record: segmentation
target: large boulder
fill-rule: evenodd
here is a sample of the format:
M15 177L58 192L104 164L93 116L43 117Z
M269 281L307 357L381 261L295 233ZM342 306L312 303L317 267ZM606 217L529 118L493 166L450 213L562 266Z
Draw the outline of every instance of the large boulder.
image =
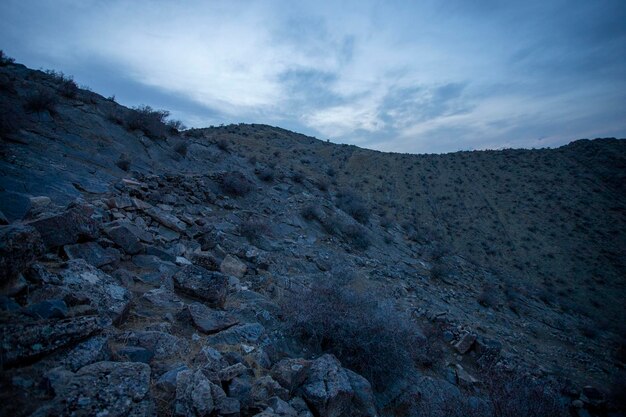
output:
M76 298L84 298L89 300L91 305L99 311L101 315L108 317L116 323L121 321L130 306L131 294L127 289L119 285L115 279L81 259L68 261L59 273L64 287L70 290L75 294Z
M220 270L223 274L233 276L238 278L242 278L248 270L246 264L241 261L237 258L228 254L221 263L220 266Z
M176 380L176 397L174 407L175 415L189 417L206 417L210 416L214 409L215 405L212 393L212 384L204 375L200 370L194 371L188 370L184 370L177 373Z
M207 271L206 269L193 265L187 265L173 276L174 285L177 291L187 295L207 302L215 307L223 307L226 297L228 289L228 280L226 276L220 273L212 271Z
M349 376L344 368L342 368L340 362L332 355L326 354L311 362L307 376L301 388L302 396L316 414L322 417L339 417L349 415L352 408L352 400L354 396L354 391L351 385Z
M98 223L90 217L93 213L93 207L85 204L82 204L69 209L61 213L50 215L27 223L34 227L40 233L44 243L50 249L65 245L76 243L83 240L94 240L98 235Z
M83 259L88 263L96 267L101 267L101 266L118 262L120 258L120 252L113 248L105 248L95 242L85 242L87 243L82 243L64 246L63 250L70 260L77 259Z
M238 324L239 321L226 312L212 309L200 303L195 302L187 306L187 309L191 317L194 326L203 333L210 334L216 333Z
M101 331L105 324L98 317L90 316L81 317L59 320L46 320L22 323L12 320L6 323L2 323L3 339L0 349L0 356L3 366L18 366L26 364L52 353L58 349L71 346L92 335Z
M121 226L116 226L105 229L106 235L118 246L126 253L132 255L140 253L145 250L144 246L134 232L134 228L127 225L119 225Z
M42 254L45 249L39 232L31 226L21 225L0 226L0 285L4 284L15 277L24 270Z
M98 362L82 368L75 373L59 370L54 370L50 373L49 377L55 396L53 401L40 409L32 415L36 417L53 416L104 416L111 417L140 416L151 416L155 415L154 403L149 394L150 386L150 367L144 363L121 362Z

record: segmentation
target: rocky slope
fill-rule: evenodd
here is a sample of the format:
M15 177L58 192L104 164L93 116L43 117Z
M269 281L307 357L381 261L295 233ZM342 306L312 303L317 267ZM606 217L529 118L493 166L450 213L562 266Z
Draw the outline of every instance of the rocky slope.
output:
M370 416L375 415L602 415L620 408L620 385L611 383L624 367L623 336L626 146L623 140L579 141L555 150L514 150L433 155L387 154L324 142L270 126L242 125L179 132L152 113L130 110L87 90L74 89L68 79L6 62L0 68L1 115L0 208L4 226L0 226L2 415ZM314 344L309 324L320 318L338 334ZM404 362L391 360L412 345L419 351ZM390 351L371 339L397 342L401 349ZM363 349L347 349L345 340Z

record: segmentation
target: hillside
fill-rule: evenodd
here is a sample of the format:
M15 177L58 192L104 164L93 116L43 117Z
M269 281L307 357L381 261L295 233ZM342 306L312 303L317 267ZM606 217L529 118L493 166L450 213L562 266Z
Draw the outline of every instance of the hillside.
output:
M603 415L623 408L623 391L626 254L626 141L614 139L579 140L557 149L484 151L429 155L383 153L319 140L275 127L245 124L186 130L151 108L130 109L76 85L62 74L37 71L4 60L0 69L0 221L0 259L2 267L2 415L192 415L266 416L559 415Z

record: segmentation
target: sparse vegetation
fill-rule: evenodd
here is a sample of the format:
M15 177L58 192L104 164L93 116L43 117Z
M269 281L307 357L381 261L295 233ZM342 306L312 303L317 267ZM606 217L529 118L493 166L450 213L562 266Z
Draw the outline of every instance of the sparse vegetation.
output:
M272 168L268 167L264 167L257 170L255 170L255 172L259 179L260 179L265 182L271 182L274 180L275 176L275 172Z
M303 218L310 221L314 220L318 220L319 221L322 217L321 209L316 205L312 204L306 204L301 210L301 214Z
M250 182L243 173L236 171L225 173L222 177L221 188L223 192L232 196L244 196L250 192L252 188Z
M175 144L173 148L175 152L183 157L186 157L189 147L189 143L186 141L180 141Z
M0 50L0 67L2 67L13 64L16 61L12 58L7 56L4 52L5 51Z
M369 209L363 199L351 191L344 191L338 194L336 203L338 207L351 216L361 224L367 224L369 221L370 213Z
M311 288L284 298L282 304L290 330L297 334L302 342L314 351L320 353L325 352L334 354L345 366L363 375L372 383L375 390L381 392L411 371L406 364L413 363L427 342L407 316L393 308L392 303L371 297L369 292L358 288L358 282L339 280L316 281Z
M43 89L40 89L35 92L26 98L24 105L24 109L28 112L33 113L40 113L47 112L51 114L55 114L58 101L57 97L48 91Z
M255 244L263 237L269 235L270 230L266 222L259 219L249 219L239 224L238 229L239 234L247 239L251 243Z
M52 70L47 70L46 73L50 78L54 82L58 85L58 90L61 96L72 99L76 97L79 90L78 86L71 76L67 76L61 72L59 72Z
M116 162L116 166L122 170L125 171L129 171L132 162L128 154L121 154Z
M164 139L166 136L169 129L166 124L166 120L169 115L169 112L165 110L156 110L147 105L143 105L134 108L127 113L125 123L126 128L131 131L135 130L142 131L147 136L153 139Z

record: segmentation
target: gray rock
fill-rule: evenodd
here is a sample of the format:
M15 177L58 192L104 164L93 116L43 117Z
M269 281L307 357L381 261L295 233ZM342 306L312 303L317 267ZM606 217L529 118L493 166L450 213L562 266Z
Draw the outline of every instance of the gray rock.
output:
M230 255L227 255L221 263L220 266L220 270L223 274L233 276L239 278L243 277L247 271L247 266L241 261L237 258Z
M4 295L0 295L0 311L13 312L19 311L21 310L21 306L16 302L12 299Z
M125 252L132 255L137 254L144 251L144 247L137 236L133 233L133 228L126 225L121 225L105 229L105 232L109 238Z
M14 279L32 263L44 252L44 248L41 236L37 230L31 226L19 225L0 226L0 286Z
M211 382L205 377L201 371L184 370L177 374L176 383L176 397L174 407L175 415L189 417L208 417L215 408L212 392Z
M154 403L149 395L150 383L150 367L144 363L121 362L99 362L83 367L75 373L69 372L60 372L51 382L55 395L52 403L38 410L33 416L39 417L48 416L98 416L117 417L134 416L134 417L155 415Z
M114 208L121 209L130 207L134 204L133 203L130 197L124 196L115 196L117 197L112 197L107 200L106 202L107 206L111 209Z
M2 211L0 211L0 225L5 225L9 224L9 221Z
M82 205L70 209L58 214L49 216L27 223L37 229L41 236L45 245L49 248L53 248L76 243L80 240L94 240L98 235L98 226L95 220L90 217L93 212L93 208L87 205Z
M172 214L166 212L162 210L155 207L151 207L144 212L159 223L168 228L180 233L184 231L187 227L185 223Z
M268 404L274 413L282 417L297 417L299 412L290 405L290 404L283 400L278 397L273 397L268 400Z
M45 300L28 306L25 310L28 314L38 318L50 319L57 318L63 318L67 317L68 312L68 308L66 304L63 300L57 299L51 299L49 300Z
M161 287L147 292L141 297L143 298L155 306L174 314L181 312L184 308L185 304L175 293L164 287Z
M351 409L353 414L363 417L374 417L378 416L375 404L375 399L371 385L367 379L360 375L348 369L345 369L354 394L352 401Z
M88 264L83 259L69 261L59 273L62 280L62 285L71 290L75 293L83 296L90 300L91 305L95 307L101 314L110 318L116 323L122 320L130 305L131 295L129 291L120 285L110 276Z
M228 278L221 273L209 271L203 268L193 265L189 265L184 267L177 273L173 277L174 283L176 290L186 295L206 301L215 307L223 307L226 297L228 289Z
M110 360L110 353L108 347L108 336L103 335L99 335L90 338L78 344L68 352L64 354L61 363L68 369L74 372L83 367L97 362Z
M187 354L189 350L189 342L168 333L157 331L138 331L136 332L127 332L116 336L116 341L123 343L127 346L141 347L154 353L154 360L161 360Z
M188 370L187 366L181 363L176 365L171 369L166 372L157 380L156 385L158 388L168 393L174 393L176 389L176 385L177 379L178 374L183 371Z
M70 346L92 335L101 331L106 323L94 316L84 316L70 319L41 321L25 323L2 323L4 335L2 345L0 345L0 355L4 366L17 366L28 363L53 352L60 348Z
M301 358L292 359L288 358L279 361L273 366L270 373L272 377L284 387L291 392L294 392L297 388L303 384L307 377L308 370L312 362Z
M63 250L70 260L77 259L83 259L88 263L96 267L101 267L101 266L118 262L120 258L120 252L113 248L104 248L96 242L88 242L77 244L64 246Z
M240 362L235 364L227 367L219 371L218 375L220 380L226 382L230 381L236 377L248 372L248 368Z
M208 337L209 342L213 344L226 344L231 345L243 343L258 343L265 333L265 329L260 323L245 323L247 324L237 325Z
M229 328L239 323L238 320L223 311L219 311L211 309L200 303L193 303L187 306L188 311L196 328L202 332L208 334L216 333Z
M305 400L311 407L313 412L322 417L340 417L348 414L351 409L354 392L350 383L350 379L346 371L334 356L326 354L317 359L312 362L307 374L307 378L301 388L302 395Z
M125 346L118 349L115 354L117 360L132 362L140 362L144 363L149 364L154 356L154 352L148 349L140 347L134 346Z
M270 399L271 398L276 396L285 401L289 399L289 392L278 383L271 376L267 375L256 379L253 384L250 393L251 400L256 407L262 408L267 407Z
M476 340L476 334L467 333L462 336L462 337L454 346L454 347L459 353L464 354L468 352L472 347L474 343Z

